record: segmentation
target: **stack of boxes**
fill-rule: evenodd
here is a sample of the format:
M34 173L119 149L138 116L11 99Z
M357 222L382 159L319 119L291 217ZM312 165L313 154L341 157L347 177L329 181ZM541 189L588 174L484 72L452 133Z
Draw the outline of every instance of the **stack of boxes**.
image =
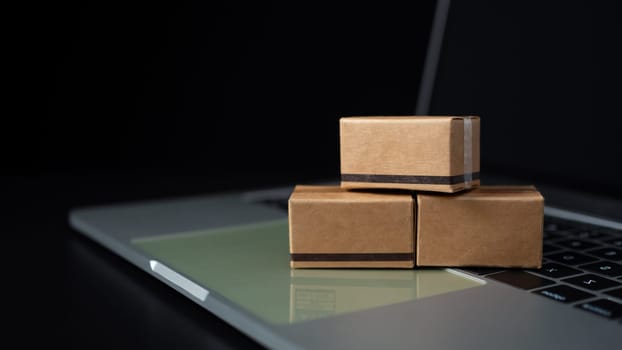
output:
M344 117L340 121L341 186L296 186L289 199L289 229L291 268L412 268L416 266L470 266L540 268L542 257L543 196L532 186L480 186L479 175L480 118L475 117Z

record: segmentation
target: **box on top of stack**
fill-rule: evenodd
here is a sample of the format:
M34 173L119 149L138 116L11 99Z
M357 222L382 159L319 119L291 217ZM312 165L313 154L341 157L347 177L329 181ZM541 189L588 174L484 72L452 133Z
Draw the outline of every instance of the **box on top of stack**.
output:
M479 117L383 116L379 117L345 117L340 119L341 186L296 186L289 199L289 230L291 267L324 267L411 268L415 266L475 266L537 268L541 266L544 199L533 186L479 186Z
M389 188L453 193L479 185L480 155L480 117L471 116L380 116L378 117L344 117L340 119L340 145L341 185L345 188Z

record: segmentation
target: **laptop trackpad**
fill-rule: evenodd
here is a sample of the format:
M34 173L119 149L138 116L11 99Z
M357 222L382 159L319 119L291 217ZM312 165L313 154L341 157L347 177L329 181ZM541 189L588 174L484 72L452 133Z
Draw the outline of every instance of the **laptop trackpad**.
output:
M442 269L397 270L393 269L289 269L288 228L287 219L255 224L137 239L132 242L145 252L174 270L188 277L208 290L217 292L256 316L276 324L284 324L326 317L423 298L482 285L483 281L464 276Z

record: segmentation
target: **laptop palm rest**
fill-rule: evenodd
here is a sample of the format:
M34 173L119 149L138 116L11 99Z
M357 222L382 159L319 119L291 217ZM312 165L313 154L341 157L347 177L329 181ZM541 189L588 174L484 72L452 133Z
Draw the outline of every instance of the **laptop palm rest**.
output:
M484 281L443 269L402 270L392 269L289 269L287 220L276 220L259 223L147 238L134 239L132 243L153 259L150 264L153 271L202 301L209 297L211 292L215 292L241 306L245 311L274 324L286 324L338 315L432 296L483 285ZM209 286L209 291L202 286Z

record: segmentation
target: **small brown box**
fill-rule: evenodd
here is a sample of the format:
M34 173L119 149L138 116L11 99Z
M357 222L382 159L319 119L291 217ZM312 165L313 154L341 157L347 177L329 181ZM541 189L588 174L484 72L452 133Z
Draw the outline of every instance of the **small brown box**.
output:
M417 266L474 266L540 268L542 261L542 242L544 199L533 186L482 186L482 187L458 194L448 195L417 194Z
M289 237L291 260L290 265L294 268L316 267L329 268L357 267L380 268L388 267L395 268L414 268L414 201L411 193L403 192L368 192L348 191L338 186L298 186L294 189L289 199Z
M341 186L349 189L362 188L389 188L443 192L451 193L479 185L480 153L480 121L479 117L389 116L378 117L344 117L340 119L340 144Z

